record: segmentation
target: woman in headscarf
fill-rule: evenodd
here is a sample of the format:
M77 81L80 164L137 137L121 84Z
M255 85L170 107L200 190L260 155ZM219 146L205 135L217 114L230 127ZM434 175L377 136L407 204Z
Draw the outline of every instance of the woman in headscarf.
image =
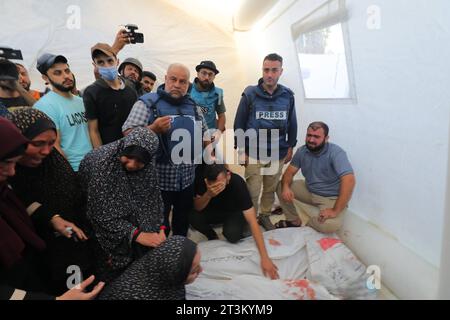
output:
M25 205L30 216L40 236L47 244L45 259L51 268L52 284L56 295L66 290L67 268L72 265L78 265L83 273L91 273L92 264L89 255L89 243L85 242L88 238L81 228L87 229L85 217L85 200L77 176L66 159L53 147L56 140L56 127L52 120L42 112L36 109L28 107L21 107L15 109L7 116L30 142L23 156L18 162L15 176L10 178L9 182L14 191Z
M39 291L45 288L43 281L46 277L46 275L42 268L38 267L43 265L39 259L39 253L43 252L46 246L44 241L38 236L28 215L25 208L8 185L7 180L15 174L15 166L22 156L27 146L28 141L12 123L6 119L0 118L0 282L4 285L8 285L12 287L24 287ZM11 291L3 289L2 291Z
M0 118L0 300L9 299L55 299L55 297L42 292L48 292L46 283L49 278L49 271L41 257L46 247L45 243L37 234L30 218L27 213L26 209L7 183L7 179L14 175L16 163L20 160L27 147L28 141L10 121ZM70 290L59 298L64 299L91 299L95 297L104 285L100 284L90 293L84 293L83 289L95 279L91 278L84 282L81 289Z
M149 249L160 245L165 239L164 231L159 229L163 223L163 205L161 195L157 183L157 175L155 167L155 156L158 146L158 138L154 133L146 128L136 128L127 136L117 141L103 146L88 153L80 164L80 173L87 196L87 215L93 226L96 237L102 249L104 261L101 279L108 282L115 278L124 271L129 264L146 253Z
M109 285L107 285L99 297L100 300L185 300L185 285L193 282L202 270L200 263L200 253L196 244L192 241L182 236L173 236L138 260L133 263L127 270Z
M26 244L28 244L38 251L44 250L45 244L36 233L32 223L22 205L7 184L7 179L15 174L15 166L22 156L29 142L12 123L6 119L0 118L0 208L1 212L0 221L0 234L1 238L0 245L0 260L2 267L10 268L18 262L22 257Z

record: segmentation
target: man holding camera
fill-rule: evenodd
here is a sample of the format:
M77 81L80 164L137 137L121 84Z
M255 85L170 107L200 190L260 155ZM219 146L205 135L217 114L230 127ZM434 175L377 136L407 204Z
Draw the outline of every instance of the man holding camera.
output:
M89 133L93 148L97 148L102 145L115 141L123 137L122 130L122 126L129 114L133 105L136 101L138 97L133 87L120 77L117 70L118 60L114 49L106 43L98 43L91 48L91 55L93 60L93 64L100 74L100 78L86 88L83 95L83 99L86 110L86 116L88 120Z
M147 93L142 87L141 81L143 77L143 68L142 64L138 59L134 58L127 58L120 64L118 70L121 76L128 81L136 91L138 96L142 96L143 94ZM135 31L138 27L132 24L126 24L123 29L119 30L117 34L114 42L112 46L112 50L117 57L119 51L123 49L125 45L129 44L144 43L144 35ZM97 67L94 67L94 74L97 80L101 78L99 73Z

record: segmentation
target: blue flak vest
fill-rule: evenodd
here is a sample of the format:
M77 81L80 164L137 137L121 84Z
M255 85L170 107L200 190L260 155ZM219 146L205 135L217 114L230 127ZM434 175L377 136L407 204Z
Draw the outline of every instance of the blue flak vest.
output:
M245 89L242 95L246 97L249 109L246 127L248 129L256 129L258 139L257 144L257 150L265 149L269 150L269 154L283 150L289 147L286 141L286 135L288 130L289 120L289 114L294 97L293 93L289 88L279 85L280 87L273 96L268 96L261 90L259 86L250 86ZM275 141L271 130L279 129L279 139ZM260 133L259 129L267 129L267 137L260 138ZM264 144L262 146L260 142Z
M166 101L157 93L149 93L140 97L139 100L143 101L147 107L149 112L149 118L147 123L152 124L157 117L171 116L171 126L169 130L163 134L158 135L160 142L158 150L157 159L157 163L165 163L178 164L185 163L190 164L197 163L202 155L202 121L201 117L197 112L197 106L189 97L185 97L183 104L179 105L170 104ZM177 159L172 158L172 151L177 148L175 155ZM182 142L186 138L191 140ZM188 148L180 148L185 145Z
M219 104L223 104L223 90L214 86L214 88L208 91L197 91L195 82L191 87L190 92L190 96L197 104L201 109L209 129L217 128L216 123L216 106Z

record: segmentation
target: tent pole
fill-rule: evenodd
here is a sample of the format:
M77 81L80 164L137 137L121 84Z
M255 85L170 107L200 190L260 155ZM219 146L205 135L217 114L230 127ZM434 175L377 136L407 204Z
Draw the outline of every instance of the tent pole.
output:
M450 299L450 142L449 140L447 175L446 193L445 202L445 206L442 237L441 256L439 275L438 292L437 299L443 299L447 300Z

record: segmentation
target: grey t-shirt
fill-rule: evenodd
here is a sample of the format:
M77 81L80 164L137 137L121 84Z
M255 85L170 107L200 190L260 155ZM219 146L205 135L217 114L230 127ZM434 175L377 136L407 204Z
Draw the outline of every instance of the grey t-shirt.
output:
M300 168L305 179L308 190L312 193L327 197L338 196L340 187L340 178L345 175L353 173L353 169L348 159L345 151L337 145L328 142L319 154L315 154L308 150L305 145L297 150L290 164L296 168Z

